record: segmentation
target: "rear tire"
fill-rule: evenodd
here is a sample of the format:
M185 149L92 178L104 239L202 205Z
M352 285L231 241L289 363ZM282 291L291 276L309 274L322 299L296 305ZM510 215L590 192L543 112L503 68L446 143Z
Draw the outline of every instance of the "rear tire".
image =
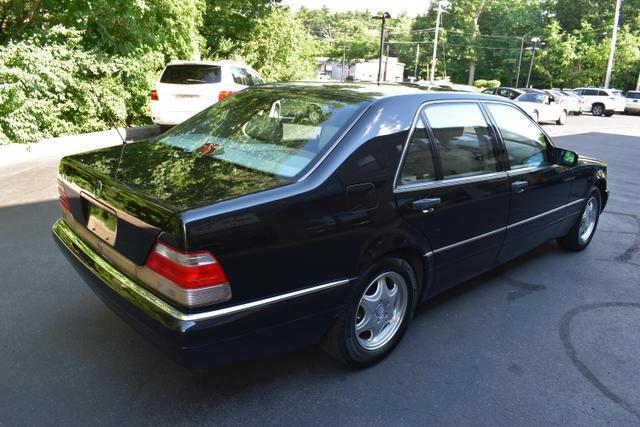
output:
M416 276L410 264L400 258L390 257L379 261L366 270L352 290L336 321L323 339L322 347L330 356L347 365L356 368L363 368L376 364L386 357L400 341L406 330L415 308L417 292Z
M556 124L560 125L564 125L566 123L567 119L567 112L564 110L562 110L559 118L556 122Z
M592 107L592 115L595 116L602 116L604 113L605 112L604 105L600 104L594 104Z
M601 197L600 190L594 186L590 190L582 209L581 213L576 220L576 222L567 235L557 239L559 245L566 249L573 251L580 251L585 249L591 241L595 233L599 218L601 206Z

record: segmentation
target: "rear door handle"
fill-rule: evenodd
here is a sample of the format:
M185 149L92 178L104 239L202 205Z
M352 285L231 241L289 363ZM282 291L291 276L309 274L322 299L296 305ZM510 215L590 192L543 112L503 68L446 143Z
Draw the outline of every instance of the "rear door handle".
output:
M424 198L417 200L413 201L411 205L414 210L422 211L424 213L428 213L433 211L435 207L441 204L441 198Z
M519 180L512 183L511 186L512 191L516 193L521 193L525 191L525 190L528 186L528 182L523 180Z

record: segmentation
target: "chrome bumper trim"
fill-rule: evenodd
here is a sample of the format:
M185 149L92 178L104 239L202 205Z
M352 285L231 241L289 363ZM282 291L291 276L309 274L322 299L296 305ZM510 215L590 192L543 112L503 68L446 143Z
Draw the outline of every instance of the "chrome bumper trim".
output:
M184 329L180 322L191 322L211 319L261 307L332 288L348 284L351 279L343 279L263 299L218 309L195 313L184 313L174 307L155 295L115 268L80 239L63 220L59 219L54 224L52 228L53 233L74 257L93 274L99 278L103 283L125 299L139 308L148 315L173 329Z

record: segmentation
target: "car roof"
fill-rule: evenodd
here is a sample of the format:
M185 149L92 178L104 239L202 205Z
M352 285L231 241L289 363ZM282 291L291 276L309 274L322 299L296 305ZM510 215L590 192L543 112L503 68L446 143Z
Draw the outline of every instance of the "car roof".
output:
M334 82L318 81L299 81L301 82L280 83L276 83L261 85L260 88L269 89L284 89L319 92L343 96L354 97L369 100L375 100L399 96L420 95L426 100L453 99L480 99L493 100L502 98L482 93L445 90L441 88L429 86L422 86L413 84L385 83L378 84L374 82L342 82L338 81Z
M251 68L251 67L242 62L229 60L211 61L187 60L171 60L166 66L177 65L215 65L219 66L224 65L232 65L239 66L247 68Z

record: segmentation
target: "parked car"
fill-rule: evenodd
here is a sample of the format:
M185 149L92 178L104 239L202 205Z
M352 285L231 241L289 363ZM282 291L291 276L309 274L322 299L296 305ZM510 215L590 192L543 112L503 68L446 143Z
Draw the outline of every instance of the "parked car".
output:
M573 93L567 93L557 89L547 89L546 92L553 97L553 101L565 108L569 114L580 115L582 112L582 106L584 102L581 97Z
M555 122L559 125L564 125L567 119L568 111L566 107L555 102L549 94L543 92L541 93L529 92L531 93L525 93L516 98L515 102L533 118L537 122Z
M263 79L258 72L242 63L230 61L172 61L164 69L150 96L150 104L152 121L165 129L174 126L215 103L247 87L263 83Z
M552 239L574 252L588 247L608 198L606 163L556 147L544 131L513 102L489 95L430 91L399 85L349 84L342 82L264 85L239 92L154 139L65 157L60 163L59 186L62 218L52 227L56 242L90 287L119 315L178 359L192 366L264 356L322 341L329 354L350 365L363 368L381 360L396 346L405 332L418 303Z
M576 88L571 91L582 97L585 101L586 109L583 111L589 111L595 116L603 116L610 117L616 112L623 112L625 107L625 99L619 96L619 92L613 89L595 88Z
M496 95L504 97L513 100L519 96L524 92L518 89L507 87L497 87L493 88L488 88L483 90L482 92L488 94Z
M640 91L628 91L626 95L626 100L625 113L629 114L632 113L640 113Z

